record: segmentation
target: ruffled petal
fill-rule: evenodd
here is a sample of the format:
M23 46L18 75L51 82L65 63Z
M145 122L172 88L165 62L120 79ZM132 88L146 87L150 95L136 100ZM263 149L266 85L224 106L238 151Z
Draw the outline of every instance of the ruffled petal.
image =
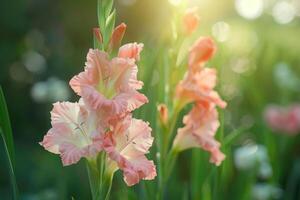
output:
M81 157L85 157L94 156L102 150L102 132L104 128L98 120L96 114L85 109L83 104L75 103L63 102L61 103L55 103L53 109L51 113L51 120L52 127L44 137L43 141L40 144L47 150L53 153L61 155L64 166L78 162Z
M119 50L118 57L127 58L136 59L134 60L139 61L140 59L140 54L142 50L144 45L141 42L140 44L134 43L130 43L123 45Z
M176 88L176 94L177 98L181 99L184 103L188 103L196 101L203 101L212 102L216 104L222 108L226 108L226 104L227 103L222 100L217 92L213 90L216 84L216 72L214 69L208 68L204 68L197 72L191 73L190 72L185 76L184 80L180 81Z
M183 122L185 125L185 127L179 129L173 144L174 148L180 151L190 148L195 147L199 147L211 153L211 157L210 161L218 165L219 165L224 158L225 158L224 154L220 152L219 147L220 149L220 143L215 140L214 136L219 126L218 115L217 111L214 104L202 102L194 106L192 110L184 117Z
M131 119L130 115L123 121L119 122L113 130L113 132L108 133L105 138L103 147L108 154L110 158L116 162L118 166L123 172L124 176L124 180L129 186L133 185L137 183L142 179L146 179L148 180L152 179L156 176L156 172L155 167L153 161L149 161L145 156L146 153L148 153L149 149L152 145L153 141L153 137L151 137L151 129L148 125L148 123L141 121L143 120Z
M136 91L142 88L143 82L137 80L137 74L138 70L136 65L134 59L117 57L109 61L107 54L97 50L90 50L87 57L85 71L72 78L70 84L74 91L83 98L84 102L92 109L98 111L103 110L111 115L120 115L134 110L148 101L146 97Z
M80 96L83 96L83 91L91 87L97 87L101 84L105 84L102 81L106 79L110 72L110 64L108 59L108 55L104 52L100 51L96 49L90 49L87 55L87 61L85 64L85 70L72 78L70 81L70 85L73 90Z

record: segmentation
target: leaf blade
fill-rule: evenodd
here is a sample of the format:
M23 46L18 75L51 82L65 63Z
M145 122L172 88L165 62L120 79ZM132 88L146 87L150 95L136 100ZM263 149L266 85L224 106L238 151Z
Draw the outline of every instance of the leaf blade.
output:
M16 180L15 171L15 156L13 138L11 126L7 107L3 91L1 85L0 88L0 134L3 140L5 150L7 158L12 186L14 199L18 199L18 192Z

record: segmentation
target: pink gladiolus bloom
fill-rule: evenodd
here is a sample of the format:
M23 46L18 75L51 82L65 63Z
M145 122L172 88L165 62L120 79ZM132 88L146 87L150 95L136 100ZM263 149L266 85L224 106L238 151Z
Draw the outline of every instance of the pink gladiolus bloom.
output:
M199 17L197 13L198 9L199 8L196 7L188 9L183 17L183 23L184 29L187 34L191 34L197 29L199 22Z
M51 113L51 121L52 127L44 137L43 141L40 144L47 150L51 152L56 154L60 154L62 161L64 166L70 165L76 163L83 157L92 157L102 150L102 135L104 128L101 122L94 112L86 110L85 105L78 103L63 102L61 103L55 103L53 109Z
M216 104L204 102L199 102L194 105L192 110L184 117L183 122L186 125L182 128L178 129L178 133L175 137L173 146L175 150L181 151L186 149L195 147L199 147L207 151L211 154L210 162L215 164L219 166L224 159L225 159L225 155L219 150L220 146L219 142L215 140L214 136L219 126L218 115L215 105Z
M112 115L118 115L130 112L144 104L148 101L147 97L137 91L142 88L143 82L137 80L137 74L138 70L134 59L125 56L121 57L117 57L110 60L107 53L97 50L90 49L87 56L87 60L84 72L81 73L71 79L70 85L77 94L82 97L85 103L92 108L99 111L100 109Z
M265 120L267 123L269 127L275 131L283 132L292 135L294 135L300 132L300 105L293 105L289 107L286 107L286 108L274 105L272 105L267 107L264 114Z
M223 101L220 97L217 92L213 90L216 84L216 70L211 68L204 68L199 71L195 72L189 72L181 82L177 85L176 92L176 96L185 104L192 102L198 101L202 101L213 102L222 108L226 108L226 102Z
M146 158L145 154L149 152L149 149L152 145L153 141L153 137L151 137L151 129L147 123L142 121L143 120L132 119L129 114L125 119L120 121L115 126L112 131L107 134L105 138L103 148L108 153L109 157L112 161L117 163L118 168L122 170L124 176L124 180L128 186L131 186L138 183L141 179L150 180L154 179L156 175L156 171L154 163Z
M140 52L141 52L143 48L143 44L131 43L127 44L126 44L122 46L119 50L118 56L124 58L130 58L134 59L138 61L140 60Z
M209 37L200 37L194 44L190 50L189 55L189 67L192 68L198 68L200 67L206 62L215 54L216 50L216 46L213 40Z

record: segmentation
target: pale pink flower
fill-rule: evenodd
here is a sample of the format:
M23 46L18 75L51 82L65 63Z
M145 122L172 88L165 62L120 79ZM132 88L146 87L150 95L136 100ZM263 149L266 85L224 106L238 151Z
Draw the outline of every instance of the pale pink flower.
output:
M199 22L199 17L197 13L198 12L198 8L196 7L192 8L187 9L183 17L183 22L184 30L186 33L187 34L191 34L197 29Z
M206 62L215 54L216 50L216 46L213 40L209 37L200 37L194 44L191 48L189 52L189 56L188 60L189 64L189 67L193 69L196 68L196 69L201 68L204 63Z
M211 154L210 162L215 164L219 166L224 159L225 159L225 155L220 151L220 142L216 141L214 137L219 126L218 114L215 105L216 104L204 102L197 102L194 106L192 110L183 118L183 123L186 125L182 128L178 129L178 132L174 140L173 147L175 150L180 151L190 148L199 147L207 151Z
M216 81L217 77L216 70L211 68L204 68L200 70L193 72L189 71L186 75L183 80L178 83L176 90L176 95L178 99L180 99L183 104L186 104L191 102L200 101L204 101L213 102L222 108L226 108L226 104L227 103L222 100L217 92L213 90L216 85Z
M118 56L124 58L130 58L134 59L138 61L140 60L140 54L143 48L143 44L139 43L141 44L133 43L129 43L127 44L126 44L121 47L120 47L119 51Z
M300 105L292 105L288 107L284 107L273 105L267 107L264 113L265 120L270 128L271 128L275 131L281 132L289 134L294 135L300 132Z
M105 138L103 148L108 154L112 162L116 162L119 169L123 170L124 180L128 186L131 186L138 183L141 179L150 180L154 179L156 175L156 171L155 166L153 162L148 160L145 155L149 152L149 149L152 145L153 141L153 137L151 137L151 129L147 123L142 121L143 120L132 119L129 114L125 119L120 121L115 126L112 131L107 134Z
M84 72L82 72L72 78L70 82L70 85L77 94L82 97L85 103L93 109L104 111L112 115L124 114L125 113L130 112L144 104L148 101L147 97L136 91L142 88L143 82L137 80L137 74L138 70L134 59L122 57L117 57L110 60L107 53L97 50L90 49L87 56L87 60Z
M85 105L78 103L63 102L61 103L55 103L52 111L51 112L51 123L52 127L44 137L43 141L40 144L47 150L51 152L56 154L60 154L62 161L64 166L69 165L76 163L83 157L92 157L102 150L102 135L105 128L99 117L92 111L86 110Z

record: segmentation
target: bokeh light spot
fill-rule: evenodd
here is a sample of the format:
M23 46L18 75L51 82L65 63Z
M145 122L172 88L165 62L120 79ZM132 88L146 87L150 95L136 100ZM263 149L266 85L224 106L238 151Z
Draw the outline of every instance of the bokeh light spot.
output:
M223 42L227 41L230 35L230 26L225 22L221 21L216 23L215 23L212 28L212 33L215 38L220 42Z
M263 12L264 5L263 0L236 0L235 3L235 7L239 15L247 19L255 19L261 16Z
M276 3L274 7L273 6L272 14L275 21L280 24L286 24L291 22L294 18L296 14L296 10L294 6L291 4L285 1L280 2Z

